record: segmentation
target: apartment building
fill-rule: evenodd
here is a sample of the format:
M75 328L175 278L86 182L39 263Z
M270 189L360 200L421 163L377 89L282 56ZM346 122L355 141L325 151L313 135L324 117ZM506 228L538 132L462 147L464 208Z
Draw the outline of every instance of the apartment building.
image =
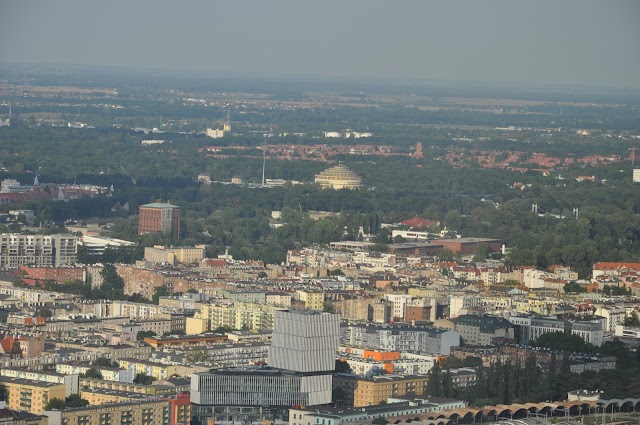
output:
M87 364L58 363L56 366L56 372L65 375L75 375L86 374L88 370L94 368L101 374L104 380L123 382L133 382L135 375L133 368L129 369L123 369L85 365Z
M3 376L0 379L0 384L5 387L8 393L7 404L9 408L17 410L25 410L35 414L42 414L47 403L54 398L65 400L66 394L65 383L48 382Z
M17 269L24 265L31 265L37 267L44 267L65 266L75 264L77 255L77 237L70 235L59 234L53 235L25 235L14 233L8 234L4 233L0 235L0 269Z
M205 245L197 245L193 247L180 246L182 247L167 247L163 246L145 247L144 256L144 260L153 263L165 263L174 266L181 264L195 264L205 258Z
M567 334L578 335L587 342L596 346L602 345L603 341L603 320L597 318L589 320L565 320L552 317L516 316L512 316L508 319L514 326L514 336L515 340L522 344L527 344L531 341L534 341L542 335L547 333L556 332L561 332Z
M508 320L496 317L483 315L462 315L454 319L454 330L458 332L465 345L494 345L496 339L514 340L514 330L513 326Z
M449 355L452 347L460 346L460 334L455 331L424 326L413 326L397 325L391 326L369 325L349 325L341 328L341 336L345 345L368 348L373 350L402 351L443 355Z
M169 404L166 400L151 400L145 401L124 402L115 404L108 404L97 406L89 406L80 408L68 409L57 411L47 411L48 421L48 425L129 425L133 424L148 425L170 425Z
M425 390L427 385L427 376L411 375L407 375L403 376L390 374L366 378L362 378L351 374L335 374L333 382L334 388L339 388L345 393L345 401L351 406L355 408L376 405L387 402L389 398L394 397L412 395L418 396L425 394Z
M94 406L116 403L121 403L133 401L138 401L138 402L158 398L154 396L141 393L99 388L92 388L90 389L83 389L79 392L81 398L88 401L89 405Z
M61 384L65 385L65 397L73 394L77 394L79 390L79 376L76 374L63 374L55 372L48 372L8 367L0 368L0 377L18 378L30 381L38 381L57 384Z
M159 380L168 378L176 374L176 366L143 360L140 360L132 358L120 358L118 361L121 369L132 369L137 374L141 373L152 377Z
M285 308L273 305L238 302L230 302L222 304L208 304L202 306L200 312L196 314L193 318L186 318L186 334L198 334L224 326L236 329L245 329L259 331L270 331L273 329L274 315L275 311L285 310Z
M305 308L313 310L322 311L324 308L325 297L323 292L319 291L299 290L295 292L294 298L304 302Z

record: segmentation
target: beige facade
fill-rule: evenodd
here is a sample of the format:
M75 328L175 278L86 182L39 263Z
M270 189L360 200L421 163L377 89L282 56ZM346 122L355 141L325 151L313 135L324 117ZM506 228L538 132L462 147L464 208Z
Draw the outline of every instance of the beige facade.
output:
M144 374L159 380L168 378L176 374L176 366L142 360L125 358L118 360L121 369L127 369L133 368L136 374Z
M269 331L273 330L274 311L286 309L285 308L272 305L238 302L219 305L203 305L199 313L193 318L187 318L187 334L193 334L202 333L222 326L234 329L240 329L260 331ZM206 330L202 328L206 326Z
M197 245L194 247L167 247L163 246L145 247L144 258L147 261L155 263L167 263L175 266L179 263L186 264L193 264L198 262L205 258L205 245Z
M124 391L113 390L92 388L93 389L81 390L80 393L80 397L88 402L92 406L96 406L114 403L121 403L133 401L144 401L154 396L144 394Z
M396 375L385 375L368 378L359 378L354 375L345 375L339 374L334 377L333 388L340 388L345 392L347 402L351 402L354 408L383 404L391 397L411 395L419 396L425 394L425 390L427 383L427 375L408 375L404 376Z
M208 331L208 327L209 321L205 318L188 317L186 320L186 329L185 333L188 335L194 335L204 333Z
M4 386L8 392L7 403L9 408L17 410L24 410L34 414L42 414L47 403L54 398L64 400L66 396L66 384L29 380L18 378L4 377L0 377L0 385Z
M169 425L169 402L164 400L148 401L112 404L97 406L90 406L83 408L71 409L59 411L47 411L48 425L128 425L132 424L151 425Z
M373 323L389 323L391 319L391 311L392 313L391 305L387 302L379 302L373 305Z
M319 291L314 291L298 290L295 294L295 298L305 303L305 308L315 310L322 311L324 308L324 293Z

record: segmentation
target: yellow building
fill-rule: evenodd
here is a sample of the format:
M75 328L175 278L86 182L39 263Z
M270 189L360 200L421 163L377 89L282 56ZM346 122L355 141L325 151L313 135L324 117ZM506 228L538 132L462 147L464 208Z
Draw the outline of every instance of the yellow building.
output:
M319 291L315 291L297 290L295 296L296 298L305 303L305 308L315 310L322 311L324 308L324 292Z
M54 398L64 400L66 395L66 389L65 384L30 380L20 378L4 377L0 377L0 385L4 386L8 392L7 403L8 407L12 409L28 411L34 414L42 414L47 403Z
M0 410L0 422L4 425L47 425L47 416L41 415L37 415L24 411L19 411L5 408Z
M208 331L208 325L209 321L207 319L199 317L186 317L186 328L185 333L188 335L202 334Z
M103 379L85 378L80 378L80 386L83 391L87 391L93 389L98 389L111 390L150 395L154 395L158 394L158 388L154 386L123 382L113 381L108 381Z
M411 287L407 289L407 294L415 297L428 298L435 298L437 295L437 291L434 289L419 287Z
M136 374L145 374L159 380L168 378L176 374L176 366L148 361L129 358L124 358L118 360L121 369L128 369L133 367Z
M145 247L144 258L147 261L155 263L168 263L175 266L179 263L186 264L194 264L205 258L205 245L197 245L194 247L167 247L158 245L153 247Z
M133 424L152 425L169 425L170 421L169 403L165 400L157 400L153 401L130 402L97 406L88 406L83 408L79 408L47 412L48 420L48 425L129 425Z
M261 332L266 331L271 331L273 328L274 312L278 310L284 310L285 308L272 305L243 302L237 302L222 304L211 304L203 305L198 313L194 317L186 319L186 333L190 335L203 333L209 331L214 330L219 327L228 327L234 329L242 329L253 330Z
M362 179L356 174L345 166L340 164L323 171L315 176L315 183L319 184L322 188L341 189L357 189L362 187Z
M150 399L148 398L153 396L144 394L125 391L93 388L94 389L81 390L79 394L81 398L86 400L92 406L114 403L121 403L131 401L142 401Z
M412 395L421 395L425 394L425 388L427 384L427 376L415 375L408 375L404 376L396 375L382 375L369 378L361 378L357 376L348 374L336 374L333 379L333 384L334 388L341 388L346 396L346 402L352 404L354 408L381 404L386 403L389 397Z

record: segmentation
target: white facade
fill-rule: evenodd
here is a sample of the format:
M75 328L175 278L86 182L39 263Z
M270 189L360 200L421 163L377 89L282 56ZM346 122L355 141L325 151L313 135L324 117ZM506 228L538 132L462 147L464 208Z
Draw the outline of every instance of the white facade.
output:
M616 325L614 335L618 337L624 337L631 338L640 339L640 327L629 327L621 325Z
M418 328L400 327L396 328L382 329L378 331L380 340L379 347L371 347L384 350L399 351L411 351L420 353L424 353L444 355L449 355L452 347L460 345L460 335L458 332L433 328Z
M601 306L596 309L595 313L596 315L604 318L605 320L604 330L610 332L614 332L617 325L622 325L626 317L626 311L624 307L612 306Z
M592 322L575 322L571 323L571 334L579 336L586 342L591 344L595 346L601 346L603 342L603 331L602 322L596 320Z
M637 168L633 170L633 182L640 182L640 169L637 169Z
M272 337L272 343L269 353L269 366L299 372L326 372L335 370L335 355L339 342L339 332L340 316L336 314L324 313L316 313L292 311L276 311L274 315L274 329Z
M77 253L77 237L70 235L25 235L13 233L0 235L0 269L16 269L23 265L29 264L38 267L53 267L71 265L75 264Z
M385 294L385 299L391 303L392 315L393 318L398 318L405 319L406 306L413 298L413 296L404 294Z
M56 372L65 375L77 375L84 374L92 367L98 370L101 374L104 380L128 383L133 383L135 376L135 368L131 367L128 369L120 369L99 367L87 365L58 363L56 366Z
M110 247L115 248L125 246L134 246L137 244L134 242L124 240L101 236L94 236L84 235L79 240L78 244L84 246L88 249L89 254L94 255L100 255L104 252L106 248Z
M531 289L542 288L544 287L544 279L550 277L554 277L550 274L536 269L525 269L523 272L523 282L526 287Z
M477 295L452 295L449 299L449 318L456 318L458 315L466 313L466 310L474 308L482 304L483 301L481 297Z
M399 236L405 239L410 240L424 240L435 239L436 235L426 232L422 232L410 230L404 231L406 230L392 230L392 240Z

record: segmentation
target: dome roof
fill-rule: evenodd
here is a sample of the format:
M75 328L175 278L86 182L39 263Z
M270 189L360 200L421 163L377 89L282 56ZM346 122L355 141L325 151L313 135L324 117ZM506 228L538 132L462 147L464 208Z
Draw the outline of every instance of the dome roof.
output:
M315 182L319 184L324 188L330 188L337 189L348 188L353 189L361 187L362 183L362 179L356 174L344 165L339 164L321 172L315 176Z

